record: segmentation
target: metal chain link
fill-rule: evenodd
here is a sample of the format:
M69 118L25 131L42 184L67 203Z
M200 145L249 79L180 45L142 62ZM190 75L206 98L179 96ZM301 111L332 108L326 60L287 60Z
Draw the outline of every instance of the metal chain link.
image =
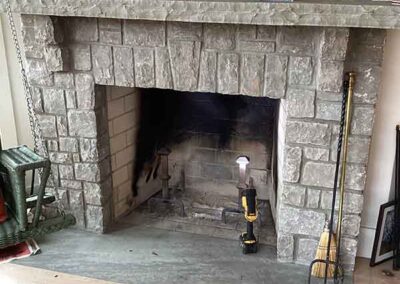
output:
M9 0L5 0L6 7L6 11L8 18L9 25L11 30L13 42L16 50L17 58L20 70L28 112L29 121L31 133L33 138L34 146L34 151L38 153L46 158L49 158L48 149L44 142L40 125L33 107L32 91L29 84L24 66L21 49L19 44L17 31L12 13L11 5ZM50 176L52 177L56 195L56 197L59 202L62 211L64 211L64 207L63 203L60 198L58 190L58 184L50 168ZM39 175L42 176L42 171L39 171Z

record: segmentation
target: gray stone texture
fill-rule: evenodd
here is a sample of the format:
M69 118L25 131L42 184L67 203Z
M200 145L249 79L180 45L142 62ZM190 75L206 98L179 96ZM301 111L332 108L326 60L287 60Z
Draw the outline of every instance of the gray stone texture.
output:
M324 60L334 60L341 61L345 60L346 55L348 46L349 32L349 28L324 28L320 47L321 51L321 58Z
M77 45L72 45L70 48L73 61L73 66L75 70L84 71L86 71L91 70L92 66L90 45L86 44L75 44Z
M154 62L154 51L151 49L138 48L134 50L134 62L135 66L134 68L135 78L135 82L136 86L141 87L155 87L155 81L154 76L155 72L154 67L155 69Z
M79 109L94 109L95 103L95 95L94 88L95 84L93 76L89 73L79 73L75 75L76 93L77 105Z
M173 78L174 82L174 87L176 90L193 91L197 89L198 76L200 61L200 43L196 41L174 41L169 43L169 49L172 71Z
M314 110L315 90L309 90L292 88L288 88L286 96L288 101L288 116L291 117L306 118L310 118L314 117Z
M286 76L288 65L288 56L272 55L267 55L266 58L265 76L264 91L264 95L271 98L275 98L279 99L284 97L287 81L287 76Z
M134 87L135 82L134 75L133 56L133 52L131 48L119 47L114 47L113 49L114 63L115 85L119 86L130 87Z
M319 65L317 80L317 86L318 90L322 91L335 92L339 92L341 91L343 76L344 65L343 62L337 61L322 61Z
M282 262L289 262L293 261L294 251L294 240L292 235L290 234L279 233L278 236L277 244L277 248L278 260Z
M111 44L121 44L122 42L122 34L121 30L122 26L121 20L117 19L100 19L98 20L99 30L99 41L104 43Z
M211 24L204 24L204 40L205 48L208 49L231 50L235 48L235 25Z
M283 185L282 200L285 204L301 207L305 206L304 205L305 198L306 192L306 188L303 186L287 184Z
M249 54L243 54L242 58L241 69L241 89L240 93L243 95L257 96L261 96L263 87L264 69L265 60L263 55Z
M298 181L300 177L300 169L302 157L302 149L299 147L288 147L288 145L285 149L285 160L284 164L283 177L284 181L291 182L298 182Z
M92 138L96 137L97 133L96 126L96 119L94 111L74 110L68 110L68 122L69 126L70 134L74 136Z
M342 106L341 108L341 103L337 103L325 101L318 101L316 105L316 117L317 119L339 121L341 117L341 112Z
M114 76L112 52L112 48L108 46L94 45L91 50L92 51L93 73L96 83L109 85L114 84Z
M316 237L319 237L320 233L322 232L325 221L325 215L324 213L308 210L286 206L281 206L279 214L279 229L278 236L280 232L294 234L308 235ZM307 222L302 221L307 219Z
M46 113L53 114L58 114L65 115L66 111L64 92L62 89L43 89L43 94L44 110Z
M289 72L289 84L294 85L309 85L312 83L313 77L313 62L311 57L290 57Z
M168 50L165 48L158 48L155 50L155 54L156 74L155 73L156 81L156 86L157 88L161 88L168 89L173 88L173 83L171 67L170 61L169 54Z
M200 70L199 85L199 89L200 91L209 92L215 92L216 90L216 83L217 61L217 53L215 52L211 52L203 51L201 54Z
M165 46L165 22L145 21L131 21L127 20L123 22L124 36L124 44L127 45L147 47Z
M303 151L305 159L319 161L328 161L329 159L329 149L319 148L305 147Z
M315 209L319 207L320 195L320 190L316 189L308 188L307 191L307 197L306 206L307 208L311 208Z
M110 10L110 2L106 0L96 1L96 6L91 2L69 1L56 0L56 1L24 4L25 2L13 2L13 11L24 14L37 14L61 16L69 16L132 19L138 19L158 21L165 21L198 22L202 21L223 23L267 25L287 25L341 27L353 27L384 28L389 29L400 28L400 8L389 5L375 5L369 2L359 0L349 3L340 3L333 1L324 2L317 5L302 2L286 3L274 3L251 1L246 2L226 1L216 3L204 0L200 1L135 1L117 0L112 3L114 8ZM4 3L0 3L0 11L5 11Z
M309 265L311 261L315 259L316 252L318 245L318 240L312 239L299 239L298 242L298 246L296 256L296 262L299 263L306 265Z
M288 121L286 128L286 138L288 142L314 145L317 146L325 146L329 144L330 138L330 128L328 124L312 122L292 121Z
M335 165L330 163L312 162L310 161L305 163L302 174L301 183L302 184L310 186L332 188L333 184L333 180L335 168Z
M239 86L239 55L232 53L223 53L218 55L218 92L225 94L237 94Z

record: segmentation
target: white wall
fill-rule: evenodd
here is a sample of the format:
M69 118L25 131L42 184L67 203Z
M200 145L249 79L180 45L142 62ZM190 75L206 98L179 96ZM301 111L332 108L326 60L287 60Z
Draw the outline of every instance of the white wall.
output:
M400 123L400 31L389 31L385 48L383 70L381 88L376 107L376 113L370 152L368 167L368 173L366 187L364 194L365 197L358 251L359 256L370 258L371 254L379 208L382 203L389 201L390 192L392 185L393 168L395 155L395 126Z
M32 147L32 139L30 131L26 105L20 73L15 50L12 40L11 34L5 14L0 14L0 84L1 88L0 93L0 129L2 136L3 148L11 147L20 144L26 144ZM19 24L20 20L16 14L15 20L19 32Z

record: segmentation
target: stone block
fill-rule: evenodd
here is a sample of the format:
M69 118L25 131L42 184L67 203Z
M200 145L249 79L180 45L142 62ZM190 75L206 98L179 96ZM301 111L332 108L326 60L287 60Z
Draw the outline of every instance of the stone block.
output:
M315 52L316 42L316 37L319 33L319 29L314 27L289 27L283 26L278 28L278 35L277 39L278 49L277 47L278 52L287 54L296 55L306 55L313 56Z
M34 111L37 113L42 113L43 111L42 91L40 88L35 87L31 87L32 102Z
M40 44L43 45L54 44L56 43L55 39L55 35L53 22L50 16L46 16L38 15L39 16L34 16L34 26L33 24L35 35L35 41Z
M369 138L359 137L355 137L351 136L349 137L348 146L348 154L347 161L350 163L358 163L367 164L371 139ZM337 138L333 140L331 150L331 159L336 162L337 144Z
M342 97L343 93L341 92L329 92L317 91L317 99L325 101L337 102L341 102L342 101Z
M372 135L372 133L374 122L374 115L375 111L374 107L371 107L358 106L354 107L351 124L351 133L357 135Z
M329 159L329 149L319 148L309 147L305 147L303 151L305 159L317 161L328 161Z
M72 157L70 153L52 152L49 153L49 158L52 163L63 164L68 164L72 163Z
M56 118L57 128L57 132L58 136L63 137L68 136L68 125L67 120L65 116L57 116Z
M287 122L286 136L287 142L292 143L297 143L314 145L319 146L328 146L330 141L330 128L328 124L322 123L311 122L291 121Z
M341 108L341 103L330 102L326 101L318 101L316 105L316 118L319 119L326 120L339 121L341 117L341 112L342 106Z
M59 169L59 173L60 179L74 180L74 169L72 165L64 165L60 164L58 167Z
M78 152L78 143L76 138L66 137L60 137L59 140L60 151L67 152Z
M91 59L91 50L90 45L82 44L71 45L71 54L72 56L74 69L80 71L87 71L91 70L92 66Z
M242 40L237 42L237 50L244 52L252 52L269 53L273 53L275 50L275 42L267 41L259 41L252 40L254 41L248 40Z
M56 124L56 120L54 116L48 115L37 115L38 121L43 137L48 138L56 138L57 136Z
M77 226L81 228L85 228L86 225L84 204L83 193L82 191L73 190L69 190L70 209L73 212L77 222Z
M112 50L110 46L94 45L92 47L92 54L93 72L94 78L96 83L100 84L109 85L114 85L114 70L113 65Z
M173 87L173 83L171 67L168 49L166 48L157 48L155 51L155 63L156 69L155 67L156 86L157 88L168 89L172 89Z
M320 190L317 189L307 188L307 196L306 207L315 209L319 207L320 195Z
M138 48L134 50L135 80L136 86L139 87L149 88L155 86L155 74L154 57L154 53L152 49Z
M224 94L237 94L239 86L239 55L232 53L220 53L218 56L218 87L217 91Z
M347 50L349 37L349 28L340 28L334 27L336 28L324 28L322 34L320 49L321 51L321 58L324 60L331 60L344 61L346 57Z
M299 239L298 242L298 247L296 255L296 263L305 264L303 265L308 265L314 260L316 252L318 245L318 240L312 239Z
M345 270L349 271L353 271L354 269L356 256L357 250L357 239L343 238L341 248L341 260Z
M87 205L86 207L87 223L87 229L97 232L102 232L106 229L105 228L106 223L111 219L111 212L104 207L97 206L91 205Z
M69 18L66 26L68 30L66 34L71 41L80 42L94 42L98 41L98 24L96 18L81 18L76 17L72 18Z
M298 182L298 181L300 177L300 169L302 157L302 151L300 147L288 147L288 145L285 149L285 158L283 176L283 180L289 182Z
M80 152L81 156L83 162L94 162L98 161L99 157L98 158L97 143L97 139L88 139L83 138L79 139Z
M61 89L43 89L43 94L44 110L46 113L53 114L61 114L61 115L66 113L66 108L64 95L64 91Z
M48 151L59 151L58 142L57 140L47 140L47 147Z
M237 30L237 40L255 40L257 37L257 26L255 25L238 25Z
M382 68L379 66L373 66L366 64L361 63L357 63L348 67L357 74L355 87L354 90L354 102L357 103L375 104L377 100L377 96L379 91L381 76Z
M226 24L204 24L204 45L206 49L230 50L235 48L235 26Z
M69 110L67 115L68 119L68 123L71 136L78 136L88 138L95 138L97 134L96 125L96 117L94 111L76 110Z
M115 19L110 19L100 18L99 20L98 18L99 30L99 38L100 42L110 44L121 44L122 42L122 25L121 20Z
M78 108L83 109L88 109L86 110L94 109L95 104L94 81L93 77L91 74L87 73L77 73L79 74L75 74L76 92L77 102Z
M88 204L101 206L103 197L102 194L102 188L101 184L97 183L87 182L83 182L83 185L85 197L85 202Z
M28 80L31 85L50 86L52 86L54 82L53 74L48 70L45 61L41 60L31 59L27 59L26 62L26 73Z
M294 234L298 234L319 237L323 229L325 221L325 214L321 212L297 208L286 206L281 206L279 213L279 221L280 225L279 228L280 232ZM308 222L304 222L305 219Z
M266 62L264 84L264 90L263 95L270 98L284 98L285 94L287 80L288 56L272 55L266 55Z
M240 93L244 95L255 96L261 96L262 94L263 83L264 73L264 66L265 64L264 55L250 54L242 54L241 75L241 88Z
M301 184L311 186L331 188L333 187L333 181L335 169L335 164L317 162L313 162L309 161L310 162L306 162L303 168L302 176L301 180Z
M198 23L194 23L174 22L167 22L168 38L168 40L187 40L200 41L202 38L202 24Z
M100 180L100 171L98 165L94 163L75 163L74 166L76 180L92 182L99 182Z
M64 71L64 63L65 51L62 50L59 46L55 45L46 45L44 51L44 57L46 64L48 72L49 71L53 72Z
M343 219L342 232L345 235L356 237L359 235L361 222L361 217L358 215L345 215Z
M44 51L43 47L43 43L38 42L35 36L36 34L35 29L32 27L27 27L23 26L21 33L25 56L28 58L33 58L42 59L44 56L43 51Z
M74 87L74 77L72 73L58 72L54 74L54 83L57 88L66 89L73 89Z
M195 91L197 88L200 60L200 50L201 46L200 42L186 41L174 41L169 43L169 49L172 71L174 82L174 88L177 90L191 91Z
M282 199L281 201L286 204L301 207L305 206L304 205L305 197L306 193L306 189L304 186L288 184L284 184L283 186Z
M366 166L364 165L350 164L347 165L346 177L345 186L346 184L346 189L358 190L360 191L364 190L365 186L367 171Z
M307 86L311 84L313 80L313 77L314 65L311 57L290 57L289 72L289 83L292 85L303 85Z
M257 39L264 40L275 40L276 38L276 27L274 26L257 26L257 33L256 35Z
M315 91L311 90L298 89L292 88L288 88L287 92L288 108L288 113L289 117L293 117L304 118L308 117L310 118L314 117L314 109Z
M113 47L114 65L115 81L115 85L119 86L130 87L134 87L135 78L134 80L133 52L131 48L121 47Z
M294 251L294 240L292 235L279 232L278 234L277 241L277 255L278 261L283 262L289 262L293 261Z
M216 90L216 86L217 58L217 54L216 52L212 52L202 51L201 56L200 68L199 83L199 91L208 92L215 92Z
M319 64L319 68L317 78L317 89L321 91L336 92L340 92L342 87L344 65L343 62L337 61L323 61Z
M123 24L123 37L125 45L130 45L144 47L154 47L165 46L165 22L152 21L130 20L125 20Z
M67 109L74 108L76 108L76 94L75 92L70 90L66 90L65 93L65 100L67 107Z

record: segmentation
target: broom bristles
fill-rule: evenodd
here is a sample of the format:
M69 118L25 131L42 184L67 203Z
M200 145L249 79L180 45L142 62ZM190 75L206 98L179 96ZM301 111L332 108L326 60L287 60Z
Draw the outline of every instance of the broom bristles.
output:
M326 260L328 248L328 244L329 234L330 234L329 229L325 228L321 235L319 243L317 250L315 259ZM325 278L325 272L326 264L322 262L315 262L312 268L312 276L320 278ZM335 263L336 257L336 238L335 234L331 234L331 240L329 260ZM327 278L333 278L334 276L335 264L328 264Z

